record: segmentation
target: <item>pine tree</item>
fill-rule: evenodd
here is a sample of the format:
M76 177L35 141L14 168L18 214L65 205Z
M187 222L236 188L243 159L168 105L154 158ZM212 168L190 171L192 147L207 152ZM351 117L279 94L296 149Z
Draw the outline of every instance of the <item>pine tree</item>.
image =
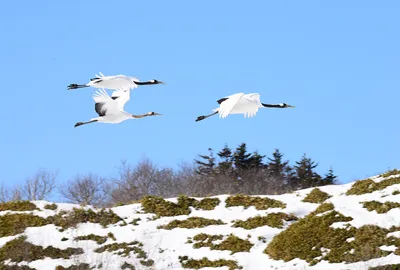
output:
M320 175L313 171L319 165L313 161L304 154L300 160L301 161L296 161L295 169L296 173L297 182L295 188L307 188L317 186L320 184L322 179Z
M277 149L275 149L275 150L272 155L273 155L273 158L268 158L269 162L268 164L268 168L270 172L270 175L275 177L279 179L284 179L285 175L285 170L288 166L289 161L282 161L283 154Z
M233 162L238 173L240 173L240 171L244 170L250 167L250 160L251 154L249 153L247 153L247 148L245 143L241 143L236 149L236 150L233 155Z
M230 148L226 145L225 145L223 149L219 152L217 153L221 160L218 164L218 169L220 173L231 173L233 169L232 152Z
M214 172L215 166L215 159L213 154L213 150L210 148L207 150L209 151L209 155L199 155L199 157L206 161L203 161L195 159L195 162L198 166L196 170L196 173L204 176L209 175Z
M263 162L264 157L265 159L265 155L260 155L256 150L249 158L248 163L249 161L249 169L255 169L257 170L264 169L267 167Z
M325 185L329 185L336 184L337 180L336 181L337 177L333 172L333 170L331 166L327 173L322 180L320 184L321 186Z

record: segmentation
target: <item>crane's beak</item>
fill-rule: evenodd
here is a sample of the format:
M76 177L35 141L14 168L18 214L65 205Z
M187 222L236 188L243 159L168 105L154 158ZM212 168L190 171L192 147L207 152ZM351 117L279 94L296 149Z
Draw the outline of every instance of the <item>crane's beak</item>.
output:
M162 81L158 81L159 84L166 85L166 83Z
M289 108L295 108L295 106L289 105L286 106Z

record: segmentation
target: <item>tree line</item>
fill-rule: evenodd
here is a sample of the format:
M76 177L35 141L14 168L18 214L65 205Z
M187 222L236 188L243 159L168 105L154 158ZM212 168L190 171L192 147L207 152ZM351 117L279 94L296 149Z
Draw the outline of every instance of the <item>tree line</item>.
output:
M166 198L183 195L203 197L224 194L246 194L251 195L270 194L280 194L306 188L333 184L337 184L337 178L331 167L323 176L316 171L318 164L304 153L292 166L282 153L277 149L268 157L257 152L249 153L246 143L241 143L233 150L226 145L220 150L216 152L209 147L207 154L200 154L192 162L181 164L177 169L169 168L161 168L145 157L134 165L122 162L117 177L109 178L101 177L93 173L77 175L65 183L58 185L56 180L57 173L44 170L40 170L33 176L27 179L24 184L6 189L2 183L0 187L0 201L5 202L15 200L42 200L48 198L53 192L57 191L65 201L84 205L89 204L104 207L111 206L122 203L127 203L138 200L147 195L154 195Z

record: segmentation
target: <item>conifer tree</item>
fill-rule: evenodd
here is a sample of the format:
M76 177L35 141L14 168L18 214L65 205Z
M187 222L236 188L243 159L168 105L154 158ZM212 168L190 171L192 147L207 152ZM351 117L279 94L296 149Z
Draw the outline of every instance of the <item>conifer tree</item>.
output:
M215 165L216 165L215 160L213 153L213 151L210 147L208 150L209 151L209 155L200 155L198 156L204 160L205 161L195 159L195 162L198 166L196 170L196 172L197 174L205 176L206 175L210 175L213 171L214 173Z
M240 173L240 171L244 170L250 167L250 161L251 153L247 153L247 148L245 143L241 143L236 149L236 150L233 155L233 162L238 173Z
M224 174L231 173L233 169L232 152L230 148L226 145L225 145L223 149L219 152L216 154L220 157L220 161L218 164L218 169L220 173L226 173Z
M313 161L304 154L300 160L301 161L296 161L295 169L296 173L297 183L295 183L295 188L307 188L317 186L320 184L322 179L320 175L315 172L314 169L319 165Z
M326 174L325 175L320 184L321 186L324 185L331 185L336 184L337 180L336 181L337 177L333 172L333 170L331 166L330 168Z

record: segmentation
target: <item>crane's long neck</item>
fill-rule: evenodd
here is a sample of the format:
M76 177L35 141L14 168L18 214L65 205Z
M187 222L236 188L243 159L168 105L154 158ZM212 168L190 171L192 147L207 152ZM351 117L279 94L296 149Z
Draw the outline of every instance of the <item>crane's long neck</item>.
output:
M86 85L73 84L69 84L71 85L68 85L68 90L76 89L81 88L90 87Z
M93 123L99 121L96 119L93 120L85 122L78 122L73 126L76 127L87 124Z
M262 103L261 102L262 106L269 108L283 108L285 107L281 104L270 104Z
M148 80L150 81L145 81L139 82L141 81L135 81L134 83L138 85L149 85L158 84L159 82L155 80Z

